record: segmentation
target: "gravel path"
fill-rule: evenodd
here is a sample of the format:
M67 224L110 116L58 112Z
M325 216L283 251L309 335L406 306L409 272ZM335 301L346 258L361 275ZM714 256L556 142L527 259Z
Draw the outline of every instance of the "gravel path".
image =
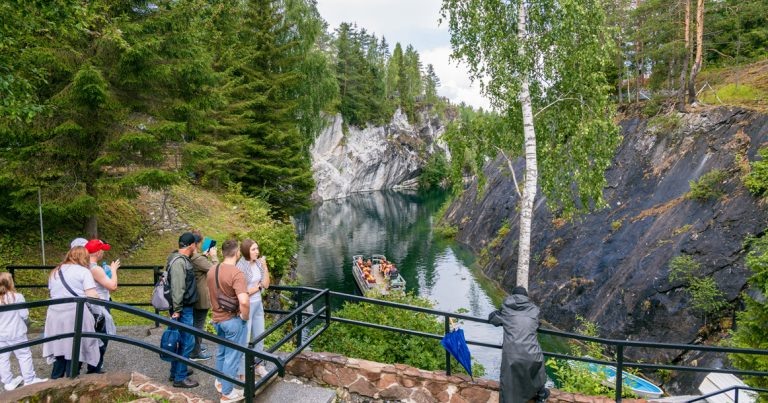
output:
M158 355L148 350L120 342L111 341L108 346L105 357L104 371L139 372L154 380L156 383L170 386L172 382L167 381L170 374L170 363L161 360ZM161 337L164 327L155 328L151 326L138 326L134 327L118 327L118 334L140 340L159 346ZM204 398L218 401L219 395L213 387L214 379L211 375L196 369L191 378L199 382L200 386L186 390ZM38 377L50 377L51 368L42 357L42 345L31 347L36 370ZM211 367L215 365L215 354L216 346L207 343L213 358L198 363ZM14 374L19 374L18 362L13 357L11 361ZM30 339L38 338L41 334L29 334Z

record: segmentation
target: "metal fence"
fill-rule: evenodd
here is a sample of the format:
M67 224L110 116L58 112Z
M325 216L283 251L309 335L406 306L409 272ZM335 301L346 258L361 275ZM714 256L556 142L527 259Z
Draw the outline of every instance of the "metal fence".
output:
M255 356L277 364L276 368L260 381L270 378L277 372L282 376L284 372L284 366L330 326L331 321L439 340L449 332L452 319L476 322L490 325L487 319L358 296L307 287L283 286L270 286L270 292L291 293L292 310L264 309L268 313L277 314L282 317L252 343L258 343L279 328L290 322L294 327L281 340L259 353L233 344L221 338L155 314L123 304L84 298L72 298L57 300L40 301L24 304L14 304L17 308L22 306L37 307L77 301L78 312L77 323L82 324L82 311L85 301L119 310L176 328L222 345L244 351L251 368ZM645 363L627 360L626 348L641 348L656 350L702 351L762 355L768 355L768 350L750 349L674 343L663 343L609 339L540 328L539 333L578 341L598 343L613 351L615 361L603 360L545 351L544 355L548 357L612 366L616 366L615 391L615 401L620 402L622 398L623 380L622 372L628 368L655 370L663 369L679 371L724 373L749 376L768 377L768 371L758 371L666 364ZM332 302L354 301L429 314L442 318L444 334L434 334L337 317L332 314ZM0 349L0 353L57 339L76 336L77 343L73 343L73 357L79 356L79 340L83 337L95 337L128 343L160 353L160 347L124 337L79 331L76 325L75 333L31 341L23 344ZM271 354L294 337L297 348L283 359ZM252 368L246 371L246 383L233 379L234 384L245 387L246 393L253 393L253 372ZM173 354L168 354L196 368L216 376L224 376L219 372ZM53 266L7 266L8 271L13 275L17 269L48 270ZM482 347L501 349L503 345L470 340L466 344ZM126 266L140 270L153 269L155 283L160 273L156 266ZM445 352L445 371L449 376L452 372L450 354ZM763 393L768 391L763 389L736 387L736 396L738 400L738 390L748 390ZM120 286L147 287L155 284L121 284ZM17 285L17 288L39 288L47 285ZM733 387L708 395L708 397L733 391ZM312 329L310 325L319 320L323 322L322 326ZM14 305L0 306L0 312L10 310ZM74 344L78 344L78 354L75 354ZM698 401L704 397L690 400L690 402ZM307 336L305 329L313 331ZM73 368L72 374L77 375L77 370Z

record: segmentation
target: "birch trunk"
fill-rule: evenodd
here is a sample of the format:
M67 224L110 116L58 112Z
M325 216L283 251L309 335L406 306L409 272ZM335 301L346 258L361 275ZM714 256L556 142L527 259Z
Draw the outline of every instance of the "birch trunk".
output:
M533 216L533 207L537 189L537 173L536 140L528 76L526 72L522 78L520 93L518 95L522 108L523 125L525 144L525 172L520 213L518 263L516 279L516 285L528 288L531 240L531 231ZM520 45L519 51L522 55L525 51L525 43L527 34L525 1L520 1L519 5L518 26L518 38Z
M695 60L693 64L689 78L688 91L689 98L688 100L689 104L695 103L697 98L696 94L695 83L696 78L702 67L703 45L704 6L704 0L697 0L696 35L696 51Z

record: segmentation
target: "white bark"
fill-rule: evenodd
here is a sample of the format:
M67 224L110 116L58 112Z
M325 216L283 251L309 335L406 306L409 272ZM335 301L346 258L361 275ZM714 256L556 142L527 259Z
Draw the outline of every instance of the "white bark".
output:
M525 166L524 183L520 211L518 263L516 285L528 288L531 242L531 230L533 218L533 209L537 188L537 174L536 141L528 75L523 73L520 92L518 96L522 106L525 155ZM522 56L525 51L525 43L527 34L525 1L519 1L518 30L519 51Z

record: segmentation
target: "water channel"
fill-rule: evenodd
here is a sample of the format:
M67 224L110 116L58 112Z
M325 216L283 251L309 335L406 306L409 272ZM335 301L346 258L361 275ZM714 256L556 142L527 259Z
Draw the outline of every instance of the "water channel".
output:
M346 293L359 293L351 273L352 255L381 253L396 264L407 282L407 290L434 301L435 309L451 312L462 310L468 315L484 318L498 306L503 296L478 273L472 270L474 256L455 242L433 236L432 226L436 212L446 199L446 195L387 191L356 194L343 199L326 201L296 219L300 247L298 257L298 272L301 284ZM480 323L466 322L462 324L467 339L501 344L502 329ZM501 357L500 350L470 346L473 358L485 367L486 378L497 379Z

